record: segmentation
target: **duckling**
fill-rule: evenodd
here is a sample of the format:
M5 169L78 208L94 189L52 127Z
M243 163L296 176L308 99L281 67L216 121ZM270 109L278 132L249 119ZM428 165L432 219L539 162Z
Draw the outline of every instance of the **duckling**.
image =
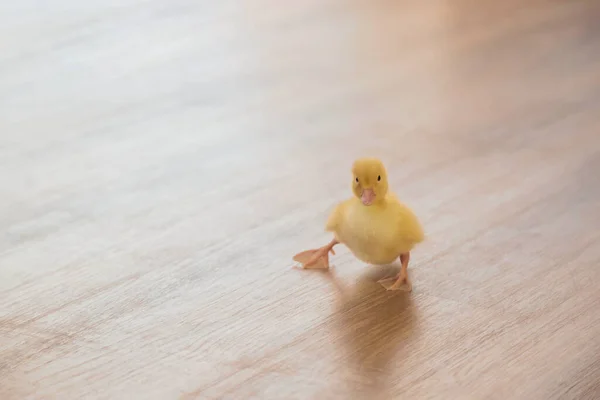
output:
M388 189L388 176L382 161L374 158L363 158L355 161L352 167L352 189L354 196L336 205L327 221L325 230L334 234L330 243L318 249L305 251L294 256L294 260L301 263L303 268L329 268L329 253L335 254L333 247L338 244L344 244L360 260L368 264L383 265L389 264L399 258L402 266L397 277L379 280L381 284L389 290L403 289L411 291L412 285L408 278L407 270L411 251L416 245L424 240L424 233L421 225L415 214ZM385 283L391 280L395 281L390 285Z

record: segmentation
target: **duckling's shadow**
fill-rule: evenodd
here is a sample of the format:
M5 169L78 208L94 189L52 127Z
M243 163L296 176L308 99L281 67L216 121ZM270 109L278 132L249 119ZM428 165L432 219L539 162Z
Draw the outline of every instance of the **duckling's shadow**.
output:
M378 396L385 392L387 371L394 358L399 359L406 355L403 348L415 333L416 319L412 299L412 293L404 291L387 291L377 280L395 275L399 272L399 267L387 266L385 267L368 267L352 287L344 287L333 271L328 275L339 292L339 299L336 316L336 322L345 355L344 360L349 361L348 382L354 393L360 396Z

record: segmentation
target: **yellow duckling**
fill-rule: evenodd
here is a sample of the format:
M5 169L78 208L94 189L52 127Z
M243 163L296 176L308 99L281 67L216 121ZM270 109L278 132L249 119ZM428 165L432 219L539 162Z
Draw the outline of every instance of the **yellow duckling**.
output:
M302 263L303 268L329 268L328 252L334 254L333 247L340 243L346 245L357 258L368 264L383 265L392 263L396 258L400 258L402 266L398 275L392 279L396 282L386 288L390 290L398 290L406 283L405 289L410 291L412 287L407 274L410 252L414 246L424 240L424 233L419 221L413 212L388 190L387 172L381 160L370 158L356 160L352 168L353 178L352 189L355 196L338 204L330 215L326 225L326 231L333 233L334 239L327 245L319 249L305 251L296 255L294 260ZM391 279L384 279L378 282L382 283Z

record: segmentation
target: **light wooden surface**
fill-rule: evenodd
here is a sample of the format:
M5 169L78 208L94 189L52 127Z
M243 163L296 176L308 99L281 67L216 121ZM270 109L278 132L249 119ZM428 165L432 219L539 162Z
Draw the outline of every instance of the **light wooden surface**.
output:
M176 0L26 1L0 4L0 399L33 399L600 399L600 3L592 0L470 1L206 1ZM411 255L412 294L385 292L375 281L392 269L365 266L340 247L330 273L294 270L290 259L296 252L325 244L324 222L334 203L350 195L350 163L363 154L382 157L389 169L392 188L420 215L429 239Z

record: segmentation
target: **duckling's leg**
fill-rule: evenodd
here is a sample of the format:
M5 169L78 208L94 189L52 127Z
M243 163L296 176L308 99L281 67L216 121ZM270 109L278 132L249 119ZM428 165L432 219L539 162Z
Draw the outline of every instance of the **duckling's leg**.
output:
M304 269L319 269L317 268L328 269L329 267L329 262L328 258L329 252L335 255L333 247L339 243L335 238L329 244L318 249L305 251L297 254L292 258L296 261L301 263Z
M410 252L399 255L402 265L401 270L397 276L398 277L385 279L378 281L388 290L401 290L412 291L412 285L408 277L407 269L410 258ZM384 282L392 279L396 281L390 286L385 285ZM401 286L406 285L403 287Z

